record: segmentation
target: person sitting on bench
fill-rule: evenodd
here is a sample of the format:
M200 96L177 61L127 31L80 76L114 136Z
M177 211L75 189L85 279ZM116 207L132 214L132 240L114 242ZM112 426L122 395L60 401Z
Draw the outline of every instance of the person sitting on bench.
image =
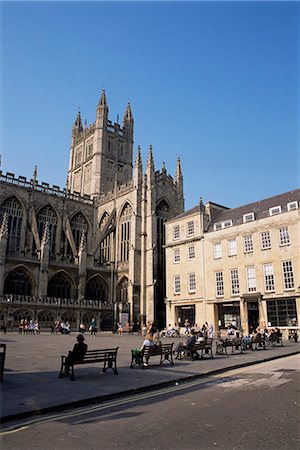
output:
M186 343L180 342L179 343L174 351L175 354L177 351L177 356L174 358L177 359L180 357L181 352L183 352L186 350L190 350L195 343L196 342L196 338L194 330L192 328L191 332L191 336L187 339Z
M84 356L87 351L88 346L84 343L85 337L81 334L79 334L76 339L77 339L77 343L75 343L75 344L72 351L69 351L68 355L65 362L65 375L68 376L70 371L70 366L72 366L74 362L77 362L83 360Z

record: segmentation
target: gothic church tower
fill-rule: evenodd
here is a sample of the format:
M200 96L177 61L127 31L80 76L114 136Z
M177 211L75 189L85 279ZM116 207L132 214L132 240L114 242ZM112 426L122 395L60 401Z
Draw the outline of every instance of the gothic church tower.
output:
M132 180L133 125L134 127L134 122L129 102L126 108L123 120L122 127L117 123L112 123L108 118L108 114L109 110L106 98L105 91L103 90L96 109L96 121L89 126L83 126L80 112L78 112L72 131L72 137L67 187L70 192L78 192L81 196L86 195L97 197L113 190L115 186L119 186L127 183Z

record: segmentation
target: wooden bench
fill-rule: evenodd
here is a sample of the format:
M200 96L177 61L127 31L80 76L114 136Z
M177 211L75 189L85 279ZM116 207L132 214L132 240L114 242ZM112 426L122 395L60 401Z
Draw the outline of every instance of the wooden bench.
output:
M61 368L59 378L70 375L71 380L75 381L74 372L74 366L79 365L99 363L104 363L102 371L105 372L109 369L112 369L114 372L114 374L118 374L116 362L118 349L120 347L115 347L117 348L103 349L91 350L87 350L82 360L73 362L74 363L68 367L70 368L69 375L66 371L66 361L67 357L61 354Z
M122 328L122 334L125 333L129 334L133 334L133 326L130 326L126 327L126 326Z
M279 346L283 346L282 335L282 333L274 332L276 333L271 333L269 337L268 336L268 341L267 341L269 345L276 346L278 344Z
M148 364L150 357L156 356L160 356L160 365L162 365L164 361L168 361L172 365L174 364L173 359L173 343L168 343L166 344L161 344L153 346L145 346L141 351L135 350L131 350L131 363L130 368L132 368L136 365L138 365L144 369Z
M253 351L254 349L256 350L261 349L265 350L265 341L264 337L259 334L260 335L254 336L251 338L250 347Z
M209 357L213 359L213 355L212 348L213 339L211 338L207 338L207 339L203 341L197 342L192 346L188 348L182 348L179 352L178 358L181 360L185 357L189 357L191 361L192 360L199 359L203 359L204 355L208 355Z
M221 355L226 354L224 355L228 356L227 348L231 348L231 354L233 354L236 350L240 352L241 353L243 353L243 349L242 340L241 338L226 338L224 339L220 339L220 340L216 342L216 353L217 355Z
M5 361L6 351L6 344L2 344L1 342L0 347L0 381L3 381L3 377Z

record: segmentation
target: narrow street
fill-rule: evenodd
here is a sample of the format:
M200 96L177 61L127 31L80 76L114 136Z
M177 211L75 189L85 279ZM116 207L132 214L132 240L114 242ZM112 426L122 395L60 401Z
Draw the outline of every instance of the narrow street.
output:
M231 371L221 375L216 375L187 384L182 384L162 390L129 397L50 416L36 417L23 422L6 424L5 428L1 435L1 450L21 450L25 448L44 450L124 449L159 450L183 449L188 450L230 449L234 450L267 449L278 450L287 449L291 450L299 448L300 444L299 426L300 422L300 396L299 392L300 380L299 356L297 355L270 362Z

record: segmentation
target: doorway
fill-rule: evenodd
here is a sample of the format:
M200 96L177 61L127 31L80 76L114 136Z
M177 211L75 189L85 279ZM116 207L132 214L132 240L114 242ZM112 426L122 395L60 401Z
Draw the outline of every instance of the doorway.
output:
M249 302L247 303L248 321L248 326L249 334L253 333L258 326L259 324L259 312L258 303L257 301L255 302Z

